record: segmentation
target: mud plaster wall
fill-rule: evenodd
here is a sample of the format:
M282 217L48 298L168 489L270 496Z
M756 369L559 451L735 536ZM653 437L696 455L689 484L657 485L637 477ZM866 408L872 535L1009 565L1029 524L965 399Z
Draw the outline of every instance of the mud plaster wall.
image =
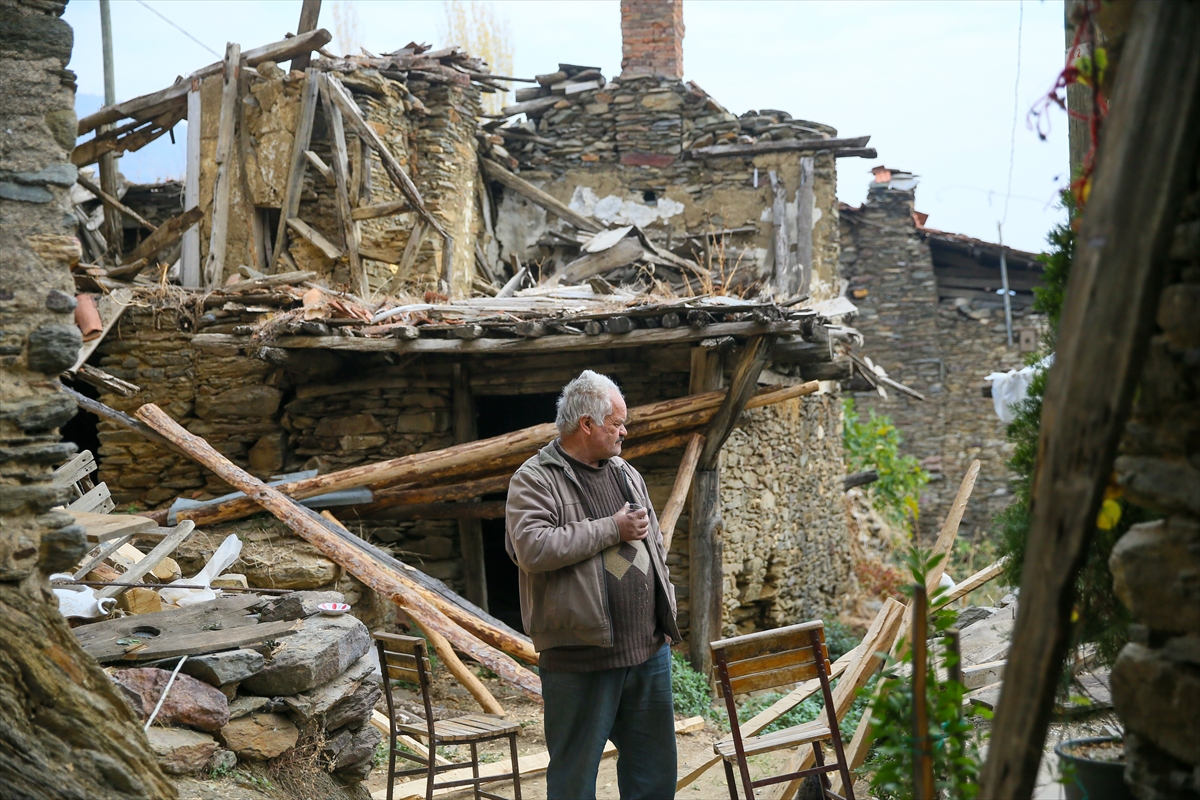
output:
M793 152L696 160L685 154L689 148L735 139L740 121L695 86L671 79L645 78L609 82L604 88L575 94L525 129L554 142L553 147L506 138L505 147L521 164L521 176L576 210L613 225L637 224L660 245L680 245L686 237L726 228L754 227L754 233L733 234L728 241L725 270L727 276L737 263L740 273L769 274L774 261L771 209L774 198L768 173L774 169L786 188L789 241L795 245L796 201L802 153ZM812 299L821 300L837 296L838 214L836 204L836 170L834 157L828 152L815 155ZM525 261L540 256L535 244L550 226L559 224L506 189L500 193L497 233L504 260L515 254ZM833 128L821 127L833 136Z
M864 352L885 369L889 376L926 395L925 402L891 390L886 401L873 391L853 395L860 416L866 417L871 409L891 416L903 438L902 452L916 456L933 475L920 500L919 525L923 536L934 536L948 512L960 482L973 459L981 460L981 470L963 521L962 534L974 537L989 530L991 517L1012 501L1009 483L1014 477L1007 464L1013 453L991 399L980 394L987 373L1023 367L1025 355L1015 346L1008 348L1002 311L970 319L949 300L940 302L928 244L921 237L912 219L914 192L871 187L867 202L852 221L849 215L842 216L842 277L868 290L868 295L855 301L860 313L852 323L866 337ZM1038 316L1014 309L1014 327L1041 325Z

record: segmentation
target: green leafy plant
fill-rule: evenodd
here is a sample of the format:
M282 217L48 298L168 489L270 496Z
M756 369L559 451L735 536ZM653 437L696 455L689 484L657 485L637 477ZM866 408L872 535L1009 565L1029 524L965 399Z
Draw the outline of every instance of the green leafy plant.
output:
M829 658L834 661L861 644L862 637L851 628L838 620L833 619L824 622L825 642L829 652Z
M880 800L911 800L914 796L912 779L916 748L913 726L914 695L911 680L912 650L902 642L903 657L885 668L877 693L870 703L872 711L871 725L876 745L862 771L869 774L872 796ZM975 798L979 792L978 779L982 763L979 737L970 721L962 714L962 703L967 690L960 682L940 678L931 660L927 667L926 702L929 728L927 733L937 796L965 800ZM951 668L957 660L944 634L957 622L957 612L945 608L929 614L927 631L919 632L923 636L942 637L944 666ZM925 575L942 560L943 556L931 557L913 547L904 557L915 584L925 585ZM908 675L900 676L901 664L909 667Z
M1073 638L1074 644L1095 643L1101 662L1111 664L1126 641L1130 615L1113 591L1108 561L1116 541L1134 524L1154 518L1152 514L1125 501L1114 485L1109 491L1091 538L1088 556L1077 580ZM1032 483L1035 472L1047 373L1043 370L1035 375L1025 399L1015 406L1015 417L1006 432L1015 449L1009 465L1017 476L1014 482L1014 502L993 519L998 536L998 555L1009 557L1004 578L1009 585L1018 586L1031 524L1030 507ZM1061 201L1068 212L1068 220L1053 228L1047 237L1049 250L1038 257L1044 267L1042 287L1035 287L1034 311L1045 314L1049 323L1039 352L1029 355L1028 364L1034 364L1054 352L1069 274L1076 244L1075 222L1077 211L1071 192L1063 192ZM1067 686L1069 675L1063 675L1063 689Z
M709 683L705 676L693 669L687 658L682 653L672 650L671 655L671 673L674 710L676 714L686 717L702 716L710 720L716 720L715 710L712 705L712 695Z
M888 415L878 415L872 408L866 421L857 414L852 397L844 401L844 445L846 466L849 473L874 469L880 478L868 487L868 494L875 508L895 525L905 528L917 515L921 489L928 483L929 477L915 457L900 455L901 435Z

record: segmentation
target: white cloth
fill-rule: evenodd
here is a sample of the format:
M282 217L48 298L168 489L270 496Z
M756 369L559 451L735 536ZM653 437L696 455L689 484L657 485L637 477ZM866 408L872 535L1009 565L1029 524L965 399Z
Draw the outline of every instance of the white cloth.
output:
M1035 376L1052 365L1054 358L1054 353L1037 363L1018 370L1011 370L1006 373L993 372L984 379L992 382L992 395L995 412L1003 423L1008 424L1014 420L1016 415L1015 406L1027 397L1029 388Z
M174 584L210 586L211 581L228 569L239 558L243 542L234 534L230 534L222 543L202 570L191 578L180 578L158 592L165 603L181 606L192 605L216 599L216 593L211 588L195 589L169 588Z

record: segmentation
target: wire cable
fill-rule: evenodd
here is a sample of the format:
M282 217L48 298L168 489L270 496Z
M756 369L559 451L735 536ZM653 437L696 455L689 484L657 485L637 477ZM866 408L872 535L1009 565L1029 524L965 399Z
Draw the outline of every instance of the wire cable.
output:
M152 7L144 0L137 0L138 3L150 11L170 25L219 59L224 57L202 42L183 28Z
M1023 27L1023 0L1020 1L1019 8L1017 46L1016 73L1014 93L1013 116L1010 139L1010 160L1008 172L1006 192L1002 218L1000 225L1002 226L1007 220L1011 195L1015 163L1015 150L1019 103L1019 91L1021 72L1022 39Z

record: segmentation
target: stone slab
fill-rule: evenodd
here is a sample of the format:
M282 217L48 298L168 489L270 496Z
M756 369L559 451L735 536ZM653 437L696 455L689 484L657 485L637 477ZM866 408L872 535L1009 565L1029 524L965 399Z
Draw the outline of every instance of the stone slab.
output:
M204 769L218 748L218 742L210 735L185 728L151 727L147 734L152 749L159 763L167 773L176 775L195 774Z
M220 731L220 735L226 746L241 757L257 760L266 760L280 755L295 746L299 736L299 729L284 715L272 713L259 713L234 719Z
M340 675L369 651L372 642L365 624L353 617L347 615L337 617L316 616L304 620L296 633L281 642L259 673L243 681L242 687L251 693L267 696L293 696L327 682Z
M263 655L253 649L238 649L228 651L191 657L184 665L182 671L213 686L218 687L237 682L256 674L263 668L265 661Z

